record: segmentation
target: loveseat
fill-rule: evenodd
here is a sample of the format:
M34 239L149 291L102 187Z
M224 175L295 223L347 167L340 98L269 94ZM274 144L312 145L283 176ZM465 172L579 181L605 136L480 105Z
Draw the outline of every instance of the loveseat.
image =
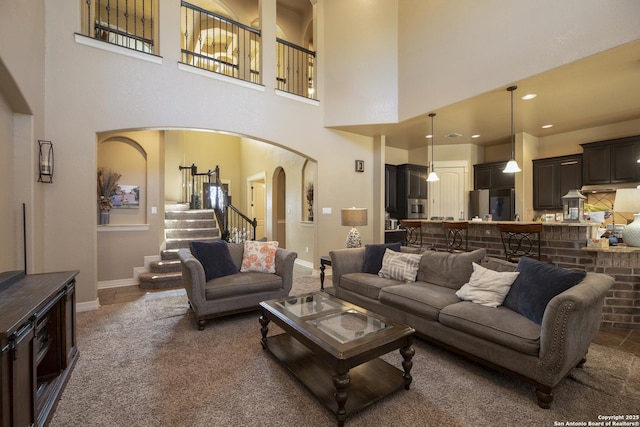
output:
M257 309L261 301L288 296L292 286L294 263L298 253L277 247L269 249L273 252L272 265L252 266L249 257L245 257L245 245L254 245L264 249L269 242L228 243L223 240L208 242L192 242L191 249L179 249L178 254L181 263L183 284L186 290L190 305L195 315L200 330L204 329L206 320L235 313Z
M331 250L333 288L337 297L414 327L417 335L473 360L535 386L538 404L543 408L548 408L553 399L552 390L572 369L583 365L591 341L598 334L605 295L613 283L613 278L604 274L565 269L526 258L516 265L503 260L487 257L484 249L467 252L453 253L427 250L418 255L418 265L414 283L382 277L374 272L381 268L380 245L368 245L364 248ZM495 276L500 279L518 270L518 274L509 286L502 302L483 305L481 301L463 300L456 293L465 296L461 289L475 289L468 284L471 280L482 289L482 277ZM565 275L578 283L555 295L545 294L551 300L539 307L538 318L530 314L526 305L533 301L538 304L542 294L556 285L567 287L562 281ZM518 311L505 306L509 300Z

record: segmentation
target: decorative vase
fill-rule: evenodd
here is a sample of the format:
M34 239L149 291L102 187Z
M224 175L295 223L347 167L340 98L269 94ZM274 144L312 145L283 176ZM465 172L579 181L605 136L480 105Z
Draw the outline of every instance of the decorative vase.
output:
M109 224L110 218L110 211L107 209L104 209L100 210L100 225L105 225Z

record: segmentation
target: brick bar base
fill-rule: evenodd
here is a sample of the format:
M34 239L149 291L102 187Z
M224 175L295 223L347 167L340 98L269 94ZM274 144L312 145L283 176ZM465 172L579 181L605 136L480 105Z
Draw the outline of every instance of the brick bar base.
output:
M587 239L592 237L593 225L553 223L545 223L543 227L542 240L542 253L551 258L554 264L566 268L579 268L591 272L605 273L615 278L615 283L606 296L603 311L602 326L627 329L640 329L640 248L613 247L608 249L585 248ZM495 222L485 222L479 223L469 222L469 250L484 248L489 256L504 257L504 252L499 232ZM441 221L423 221L421 229L423 248L447 249Z

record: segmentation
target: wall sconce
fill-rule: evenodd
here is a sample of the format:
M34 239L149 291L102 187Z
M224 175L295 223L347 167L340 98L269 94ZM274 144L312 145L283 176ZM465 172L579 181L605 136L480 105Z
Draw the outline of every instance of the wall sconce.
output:
M48 183L52 183L53 174L54 170L54 154L52 145L52 141L48 141L38 140L39 148L39 175L38 182Z
M343 209L341 211L341 222L342 226L348 226L352 227L347 235L346 244L346 248L357 248L362 246L360 235L355 227L367 225L367 208L355 208Z

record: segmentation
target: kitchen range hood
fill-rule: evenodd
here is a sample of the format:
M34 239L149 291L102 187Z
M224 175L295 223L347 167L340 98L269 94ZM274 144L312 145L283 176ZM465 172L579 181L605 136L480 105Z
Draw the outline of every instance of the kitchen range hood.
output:
M590 185L586 185L582 186L581 191L584 194L591 193L614 192L619 189L626 188L636 188L640 183L636 183L626 182L627 183L608 184Z

